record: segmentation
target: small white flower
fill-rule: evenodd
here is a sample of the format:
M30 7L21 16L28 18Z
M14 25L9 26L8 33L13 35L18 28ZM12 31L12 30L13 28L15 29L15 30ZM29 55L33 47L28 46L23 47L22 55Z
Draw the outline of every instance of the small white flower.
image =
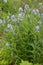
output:
M40 27L37 25L35 28L38 33L40 28Z
M0 19L0 23L4 22L2 21L4 20Z
M25 10L28 10L29 9L29 5L27 3L24 7Z
M42 21L39 21L38 24L41 25L42 23Z
M11 24L7 24L7 27L11 30L13 30L13 28Z
M7 41L6 46L10 46L10 45Z
M22 20L24 16L24 13L22 11L20 14L19 12L18 19L21 20Z
M21 6L19 9L19 12L23 12L23 8Z
M33 11L32 11L35 15L39 14L39 10L37 9L33 9Z
M9 2L7 1L9 0L4 0L5 3Z
M17 20L13 14L11 17L12 21L16 22Z

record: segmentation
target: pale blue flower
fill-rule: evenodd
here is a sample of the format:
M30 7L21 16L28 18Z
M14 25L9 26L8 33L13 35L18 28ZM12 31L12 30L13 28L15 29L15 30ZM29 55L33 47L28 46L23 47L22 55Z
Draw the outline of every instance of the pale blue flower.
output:
M40 28L38 24L35 28L35 29L38 33Z
M42 21L39 21L38 24L41 25L42 23Z
M8 29L13 30L13 28L11 24L7 24L7 28L10 28Z
M14 15L11 16L12 21L16 22L18 20L14 17L16 16Z
M35 15L39 14L39 10L37 9L33 9L33 11L32 11Z
M20 14L19 12L18 19L21 20L22 20L24 16L24 13L22 11Z
M14 19L15 17L15 15L13 15L12 14L11 19Z
M29 9L29 5L27 4L25 4L24 9L27 10Z
M23 12L23 8L21 6L19 9L19 12Z

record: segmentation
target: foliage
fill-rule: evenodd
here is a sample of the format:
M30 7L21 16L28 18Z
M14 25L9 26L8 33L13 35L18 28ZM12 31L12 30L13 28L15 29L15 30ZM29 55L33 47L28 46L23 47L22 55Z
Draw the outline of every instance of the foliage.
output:
M34 65L31 63L27 62L29 61L24 61L19 65ZM41 65L37 63L38 64L34 64L35 65Z
M31 1L32 0L28 0L24 2L24 0L23 1L19 0L20 1L16 0L18 1L12 0L8 0L8 2L4 2L4 0L0 0L0 65L17 65L15 64L20 65L18 64L22 65L26 65L26 64L28 65L32 65L32 63L38 65L40 62L42 65L43 61L43 11L40 10L40 8L41 7L39 6L42 6L43 6L43 5L42 1L41 3L42 4L40 5L40 1L39 3L37 0ZM23 62L21 61L24 60ZM34 2L34 6L33 4ZM38 3L38 6L37 4Z

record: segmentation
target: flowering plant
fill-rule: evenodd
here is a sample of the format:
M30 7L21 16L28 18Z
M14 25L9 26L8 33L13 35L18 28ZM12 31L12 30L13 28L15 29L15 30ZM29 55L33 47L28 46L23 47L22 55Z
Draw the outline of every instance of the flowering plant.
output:
M1 11L0 16L0 65L15 65L13 64L17 65L15 64L20 64L20 63L22 60L32 62L33 64L36 63L43 63L43 11L42 11L38 8L40 8L40 3L39 1L38 5L36 8L32 8L36 5L37 5L38 0L37 2L35 1L34 0L34 4L35 2L34 6L29 0L30 4L31 3L31 7L29 3L28 4L23 2L24 1L18 1L12 0L14 1L10 0L12 1L8 0L0 0L0 4L1 2L0 7L0 13ZM16 6L13 4L17 3L17 5ZM42 6L43 6L43 2L41 5Z

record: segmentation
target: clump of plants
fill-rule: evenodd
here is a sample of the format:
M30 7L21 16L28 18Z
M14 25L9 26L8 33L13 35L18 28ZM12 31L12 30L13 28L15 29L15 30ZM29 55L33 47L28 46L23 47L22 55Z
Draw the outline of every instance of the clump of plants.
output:
M14 1L10 0L12 1L8 0L0 0L0 65L27 65L25 64L29 65L33 65L31 64L35 65L36 63L36 65L41 64L43 63L43 11L40 11L40 6L43 6L43 3L41 3L39 2L37 7L35 8L34 9L34 5L35 7L38 1L33 1L35 2L29 1L30 3L31 4L27 3L23 2L25 1L18 1L12 0ZM17 3L17 5L16 6L13 4ZM32 4L33 2L34 4L35 5ZM23 63L22 61L23 59Z

